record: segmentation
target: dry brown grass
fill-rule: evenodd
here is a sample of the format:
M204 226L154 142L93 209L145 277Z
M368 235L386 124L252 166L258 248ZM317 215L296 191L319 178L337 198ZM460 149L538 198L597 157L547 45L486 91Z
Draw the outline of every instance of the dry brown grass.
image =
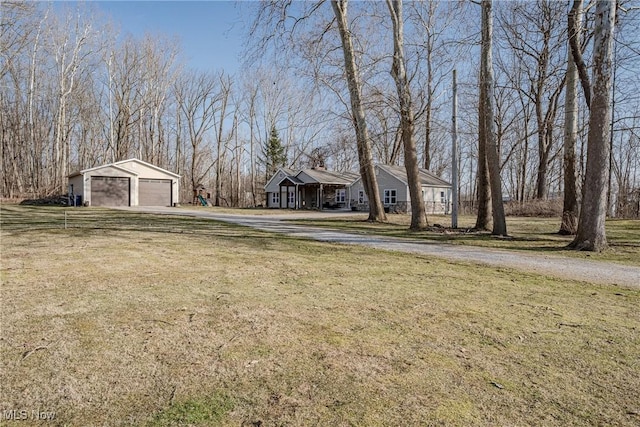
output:
M46 226L57 211L2 206L1 373L0 410L56 411L55 425L375 425L451 425L455 426L536 425L637 425L640 420L637 391L640 387L640 292L548 278L506 270L446 262L424 257L296 240L190 218L158 217L91 209L82 210L82 215L103 216L105 226L64 229ZM39 424L31 419L21 425Z

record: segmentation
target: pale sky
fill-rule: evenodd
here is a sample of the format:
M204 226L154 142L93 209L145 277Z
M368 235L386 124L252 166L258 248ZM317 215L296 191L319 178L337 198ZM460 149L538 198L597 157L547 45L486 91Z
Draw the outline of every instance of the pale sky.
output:
M181 40L182 50L188 65L199 70L224 70L231 74L237 71L241 62L243 25L241 21L241 12L235 1L97 1L91 3L113 19L114 24L118 25L123 33L130 33L137 38L141 38L146 32L153 34L161 34L171 37L177 36Z

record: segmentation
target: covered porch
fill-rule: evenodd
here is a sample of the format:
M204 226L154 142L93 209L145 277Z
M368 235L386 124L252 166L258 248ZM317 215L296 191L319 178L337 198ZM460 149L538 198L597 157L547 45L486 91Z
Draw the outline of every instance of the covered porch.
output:
M316 183L305 183L294 177L288 177L279 182L279 207L291 209L312 209L316 210L348 208L348 204L347 189L345 185Z

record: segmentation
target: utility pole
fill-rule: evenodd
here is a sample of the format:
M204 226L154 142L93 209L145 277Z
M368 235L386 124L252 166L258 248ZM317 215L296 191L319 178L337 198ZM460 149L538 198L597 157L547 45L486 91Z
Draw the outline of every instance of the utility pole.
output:
M452 214L451 218L452 228L454 229L458 228L458 182L457 137L457 80L456 78L457 72L454 68L453 73L453 81L452 85L453 95L452 120Z
M613 61L612 59L613 67L612 75L611 110L610 137L609 142L609 170L607 196L607 217L614 217L616 214L612 200L612 187L613 155L614 133L614 127L616 100L615 96L617 67L616 58L617 60L616 40L614 36L613 43ZM620 188L618 188L617 196L615 199L616 202L620 196ZM614 35L615 33L615 27L614 29Z

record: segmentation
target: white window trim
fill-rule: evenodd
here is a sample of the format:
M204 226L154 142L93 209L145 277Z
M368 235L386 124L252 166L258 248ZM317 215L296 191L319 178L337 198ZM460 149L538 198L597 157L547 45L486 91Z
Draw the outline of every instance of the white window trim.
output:
M365 194L364 190L359 190L358 193L358 202L359 204L363 204L365 201Z
M275 204L279 205L280 203L280 193L278 192L273 192L272 195L272 205Z
M384 201L384 205L396 205L397 203L397 189L384 189L383 193L384 197L383 199Z
M337 189L335 195L335 202L338 203L345 203L346 197L346 189Z

